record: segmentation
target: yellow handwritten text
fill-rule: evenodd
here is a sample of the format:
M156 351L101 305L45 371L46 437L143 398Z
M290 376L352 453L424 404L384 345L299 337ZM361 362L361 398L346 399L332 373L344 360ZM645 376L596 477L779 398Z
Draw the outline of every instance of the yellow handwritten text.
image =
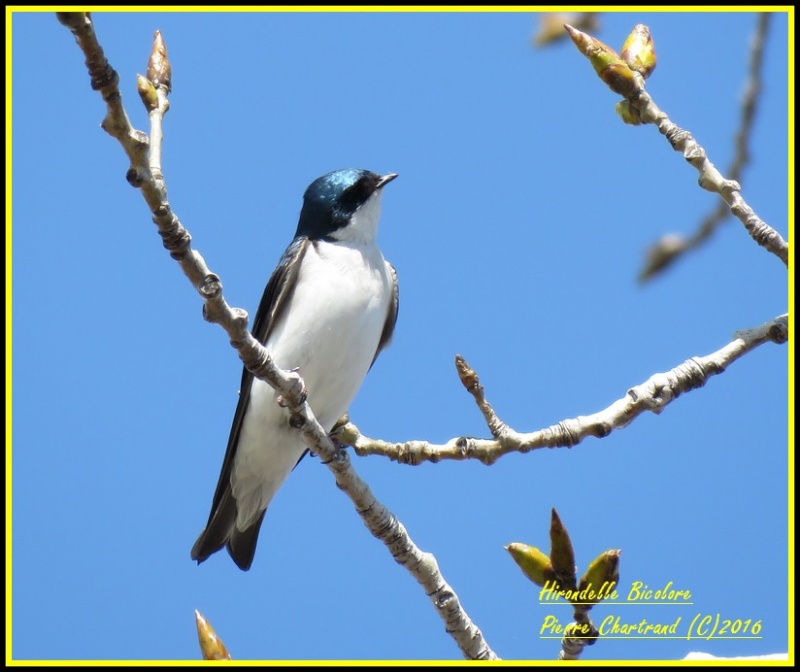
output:
M674 582L670 581L662 588L657 590L650 589L647 585L640 581L634 581L627 598L628 602L637 601L687 602L691 600L691 592L688 590L677 590L672 588Z
M555 601L561 598L574 602L582 603L589 602L596 602L603 599L616 600L619 596L615 589L617 583L605 581L601 586L597 587L590 583L580 590L574 589L572 590L560 589L557 581L547 581L540 591L539 596L539 602L550 601Z
M599 624L599 631L601 636L614 635L675 635L683 617L678 617L674 623L668 624L649 623L646 619L642 619L639 623L623 623L618 616L613 616L609 615Z

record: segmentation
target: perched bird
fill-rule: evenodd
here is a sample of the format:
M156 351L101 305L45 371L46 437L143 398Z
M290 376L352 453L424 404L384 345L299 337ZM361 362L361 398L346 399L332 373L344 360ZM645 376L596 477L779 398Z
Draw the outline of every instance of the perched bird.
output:
M322 427L328 432L348 408L372 364L392 336L397 317L399 297L396 271L383 257L376 240L382 190L397 174L379 175L365 170L341 169L317 178L306 190L295 236L268 281L253 326L253 335L268 349L278 367L298 370L306 385L308 403ZM299 433L288 426L288 414L277 402L277 392L244 369L238 402L208 523L191 550L191 557L200 563L224 546L242 571L251 567L264 514L273 497L307 450Z

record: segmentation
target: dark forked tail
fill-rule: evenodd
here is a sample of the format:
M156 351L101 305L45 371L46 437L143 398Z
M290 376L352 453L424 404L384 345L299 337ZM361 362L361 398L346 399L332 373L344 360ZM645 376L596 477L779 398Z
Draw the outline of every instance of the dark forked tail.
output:
M249 570L253 561L260 529L266 509L261 514L257 520L244 531L239 531L236 527L236 503L228 486L204 530L199 536L191 550L191 557L200 564L213 554L226 546L229 554L237 566L244 571Z

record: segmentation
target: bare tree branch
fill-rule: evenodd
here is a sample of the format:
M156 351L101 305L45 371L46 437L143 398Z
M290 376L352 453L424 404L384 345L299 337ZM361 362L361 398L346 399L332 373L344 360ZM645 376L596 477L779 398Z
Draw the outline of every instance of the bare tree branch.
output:
M767 342L782 344L788 340L788 315L784 314L756 328L737 332L731 342L717 351L703 357L693 357L669 371L653 375L646 381L630 389L625 395L600 412L565 420L544 429L529 433L518 433L502 423L503 430L495 434L497 426L496 415L485 397L477 376L472 369L465 385L474 398L495 438L491 439L456 437L441 445L420 441L392 443L363 436L355 425L349 422L339 428L337 436L340 441L352 446L358 455L381 455L399 463L415 466L427 461L475 459L489 466L504 455L514 452L525 453L542 448L573 447L588 437L605 438L615 430L626 426L642 413L651 412L658 414L681 394L702 387L712 376L720 374L731 364L755 348ZM459 374L468 365L459 357Z
M201 255L191 248L191 237L170 206L160 165L163 117L169 106L166 96L170 89L169 66L161 37L158 33L149 65L147 82L154 88L156 96L140 81L139 92L150 115L151 137L133 128L124 109L118 85L119 77L105 57L94 31L90 14L83 12L60 12L58 20L70 29L85 56L93 88L100 92L108 108L102 127L122 145L131 163L126 179L141 190L166 247L204 300L204 318L224 328L245 366L257 377L264 380L280 393L290 415L290 424L301 433L306 444L333 473L338 487L347 494L370 532L384 543L394 559L408 570L421 585L465 657L469 659L498 659L463 608L456 594L444 578L433 555L421 551L413 542L404 527L388 509L377 500L367 485L356 473L346 451L334 443L317 421L307 403L303 381L297 373L278 369L267 350L248 332L246 310L229 307L223 296L221 280L209 270Z
M762 74L763 56L769 24L770 12L763 12L758 15L756 27L750 43L750 56L747 77L742 98L740 124L735 136L734 145L734 157L727 172L731 180L740 180L745 167L750 163L750 150L749 146L757 105L762 88ZM719 202L716 208L702 220L696 232L687 238L677 234L667 234L647 249L644 268L640 272L638 279L643 284L664 271L685 254L700 247L710 239L719 227L731 214L727 203Z
M705 150L688 131L676 125L657 105L645 89L645 79L655 67L655 55L647 27L640 23L634 29L631 38L639 32L646 34L647 39L640 42L643 47L636 58L623 59L613 50L591 36L568 25L564 26L576 45L591 62L601 79L614 91L625 98L616 109L627 123L653 123L666 138L674 150L682 153L684 157L699 173L698 183L702 188L719 194L755 241L782 261L788 267L788 245L778 232L759 218L741 194L741 186L737 181L725 178L709 159ZM636 59L646 59L646 65L635 63Z

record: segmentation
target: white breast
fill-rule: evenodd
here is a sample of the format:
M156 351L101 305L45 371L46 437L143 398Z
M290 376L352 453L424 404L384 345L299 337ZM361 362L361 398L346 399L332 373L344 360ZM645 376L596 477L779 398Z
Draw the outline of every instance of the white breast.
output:
M328 430L347 408L372 363L386 319L392 294L391 279L383 257L375 245L366 250L343 243L318 242L309 247L304 258L294 296L266 345L278 365L284 368L298 367L307 387L309 403L323 427Z
M316 242L309 245L303 259L295 291L266 344L277 365L285 369L298 368L307 388L309 405L326 432L348 408L370 367L376 352L392 300L392 279L388 268L376 244L365 241L363 230L338 242ZM296 432L288 427L288 413L276 404L276 393L265 383L254 379L248 409L243 422L231 481L238 508L237 527L243 530L257 518L293 468L306 448Z

